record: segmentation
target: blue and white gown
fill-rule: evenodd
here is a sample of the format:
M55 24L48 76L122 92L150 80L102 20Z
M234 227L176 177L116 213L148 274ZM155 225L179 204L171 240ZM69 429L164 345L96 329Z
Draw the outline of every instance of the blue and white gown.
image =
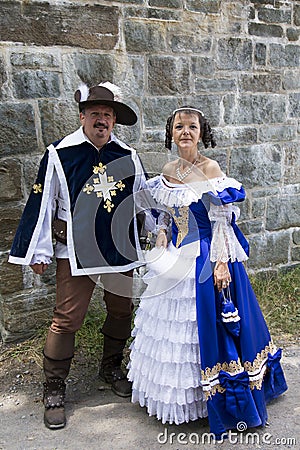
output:
M147 286L143 294L136 314L131 349L128 377L133 383L132 402L145 406L150 416L155 416L164 423L180 424L208 416L211 430L218 438L242 421L246 423L248 428L266 424L267 418L266 403L284 392L287 388L280 364L281 350L274 345L242 262L248 258L248 243L236 224L240 209L232 203L243 201L245 197L244 189L239 182L226 176L188 184L172 184L161 175L148 180L148 188L152 197L157 203L162 225L167 213L171 218L171 241L167 249L152 249L148 255L148 270L143 279ZM213 281L213 267L217 260L227 261L232 280L228 295L233 303L233 311L225 313L222 296L215 287Z

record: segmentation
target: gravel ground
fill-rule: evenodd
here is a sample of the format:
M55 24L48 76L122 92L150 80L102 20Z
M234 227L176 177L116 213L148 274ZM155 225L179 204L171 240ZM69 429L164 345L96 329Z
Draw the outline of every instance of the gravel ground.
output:
M200 448L206 450L217 448L224 450L257 449L300 449L300 398L298 385L300 360L300 347L294 343L284 347L283 366L289 388L287 392L268 406L269 427L253 429L231 435L230 439L221 444L209 443L208 436L204 433L209 433L208 421L205 419L182 425L162 425L160 421L147 415L145 409L131 403L129 399L123 399L113 394L108 386L100 382L97 376L97 363L91 366L85 359L84 355L77 355L68 378L66 407L67 425L65 429L53 431L46 428L43 423L42 386L43 375L38 358L23 357L19 358L5 357L5 350L0 348L0 450L74 450L93 449L110 450L155 449L189 450Z

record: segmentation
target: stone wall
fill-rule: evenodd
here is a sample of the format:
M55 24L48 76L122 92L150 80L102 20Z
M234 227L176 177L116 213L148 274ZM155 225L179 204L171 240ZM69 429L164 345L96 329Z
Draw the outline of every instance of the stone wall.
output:
M81 80L90 85L109 80L121 86L129 103L138 114L138 124L130 128L119 127L117 135L138 149L149 173L158 173L167 156L163 145L165 120L170 111L182 104L193 104L203 110L215 129L218 147L205 153L217 158L226 173L243 182L247 190L247 200L242 207L241 226L251 244L251 258L247 265L249 270L289 268L300 263L300 162L299 139L300 93L300 0L186 0L68 1L0 0L0 113L1 117L0 144L1 171L0 214L0 327L3 341L20 340L32 333L49 314L54 298L54 266L42 277L35 277L29 268L7 264L7 256L26 198L34 180L39 160L47 144L78 127L78 115L73 94Z

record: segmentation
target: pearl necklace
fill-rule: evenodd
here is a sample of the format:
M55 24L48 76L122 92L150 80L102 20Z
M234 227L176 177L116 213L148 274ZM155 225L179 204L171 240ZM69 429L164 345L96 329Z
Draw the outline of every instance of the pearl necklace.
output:
M180 171L180 162L179 160L178 165L175 171L177 176L178 180L182 182L192 171L193 168L197 162L199 162L198 158L196 158L192 165L187 168L182 174Z

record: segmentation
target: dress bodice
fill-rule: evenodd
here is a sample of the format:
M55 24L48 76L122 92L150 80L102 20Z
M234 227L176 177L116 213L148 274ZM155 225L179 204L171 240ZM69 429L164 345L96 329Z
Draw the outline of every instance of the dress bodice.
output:
M205 237L211 237L211 223L208 216L207 207L201 198L197 202L193 202L187 206L181 206L169 207L167 208L172 220L172 242L177 247L190 243Z
M152 196L161 208L170 215L172 222L172 242L177 248L200 239L212 237L212 225L219 217L226 216L231 221L233 212L237 217L239 214L239 209L234 205L229 208L229 204L244 200L245 194L242 184L232 178L224 176L220 177L187 184L176 184L170 182L162 175L150 179L147 183Z

